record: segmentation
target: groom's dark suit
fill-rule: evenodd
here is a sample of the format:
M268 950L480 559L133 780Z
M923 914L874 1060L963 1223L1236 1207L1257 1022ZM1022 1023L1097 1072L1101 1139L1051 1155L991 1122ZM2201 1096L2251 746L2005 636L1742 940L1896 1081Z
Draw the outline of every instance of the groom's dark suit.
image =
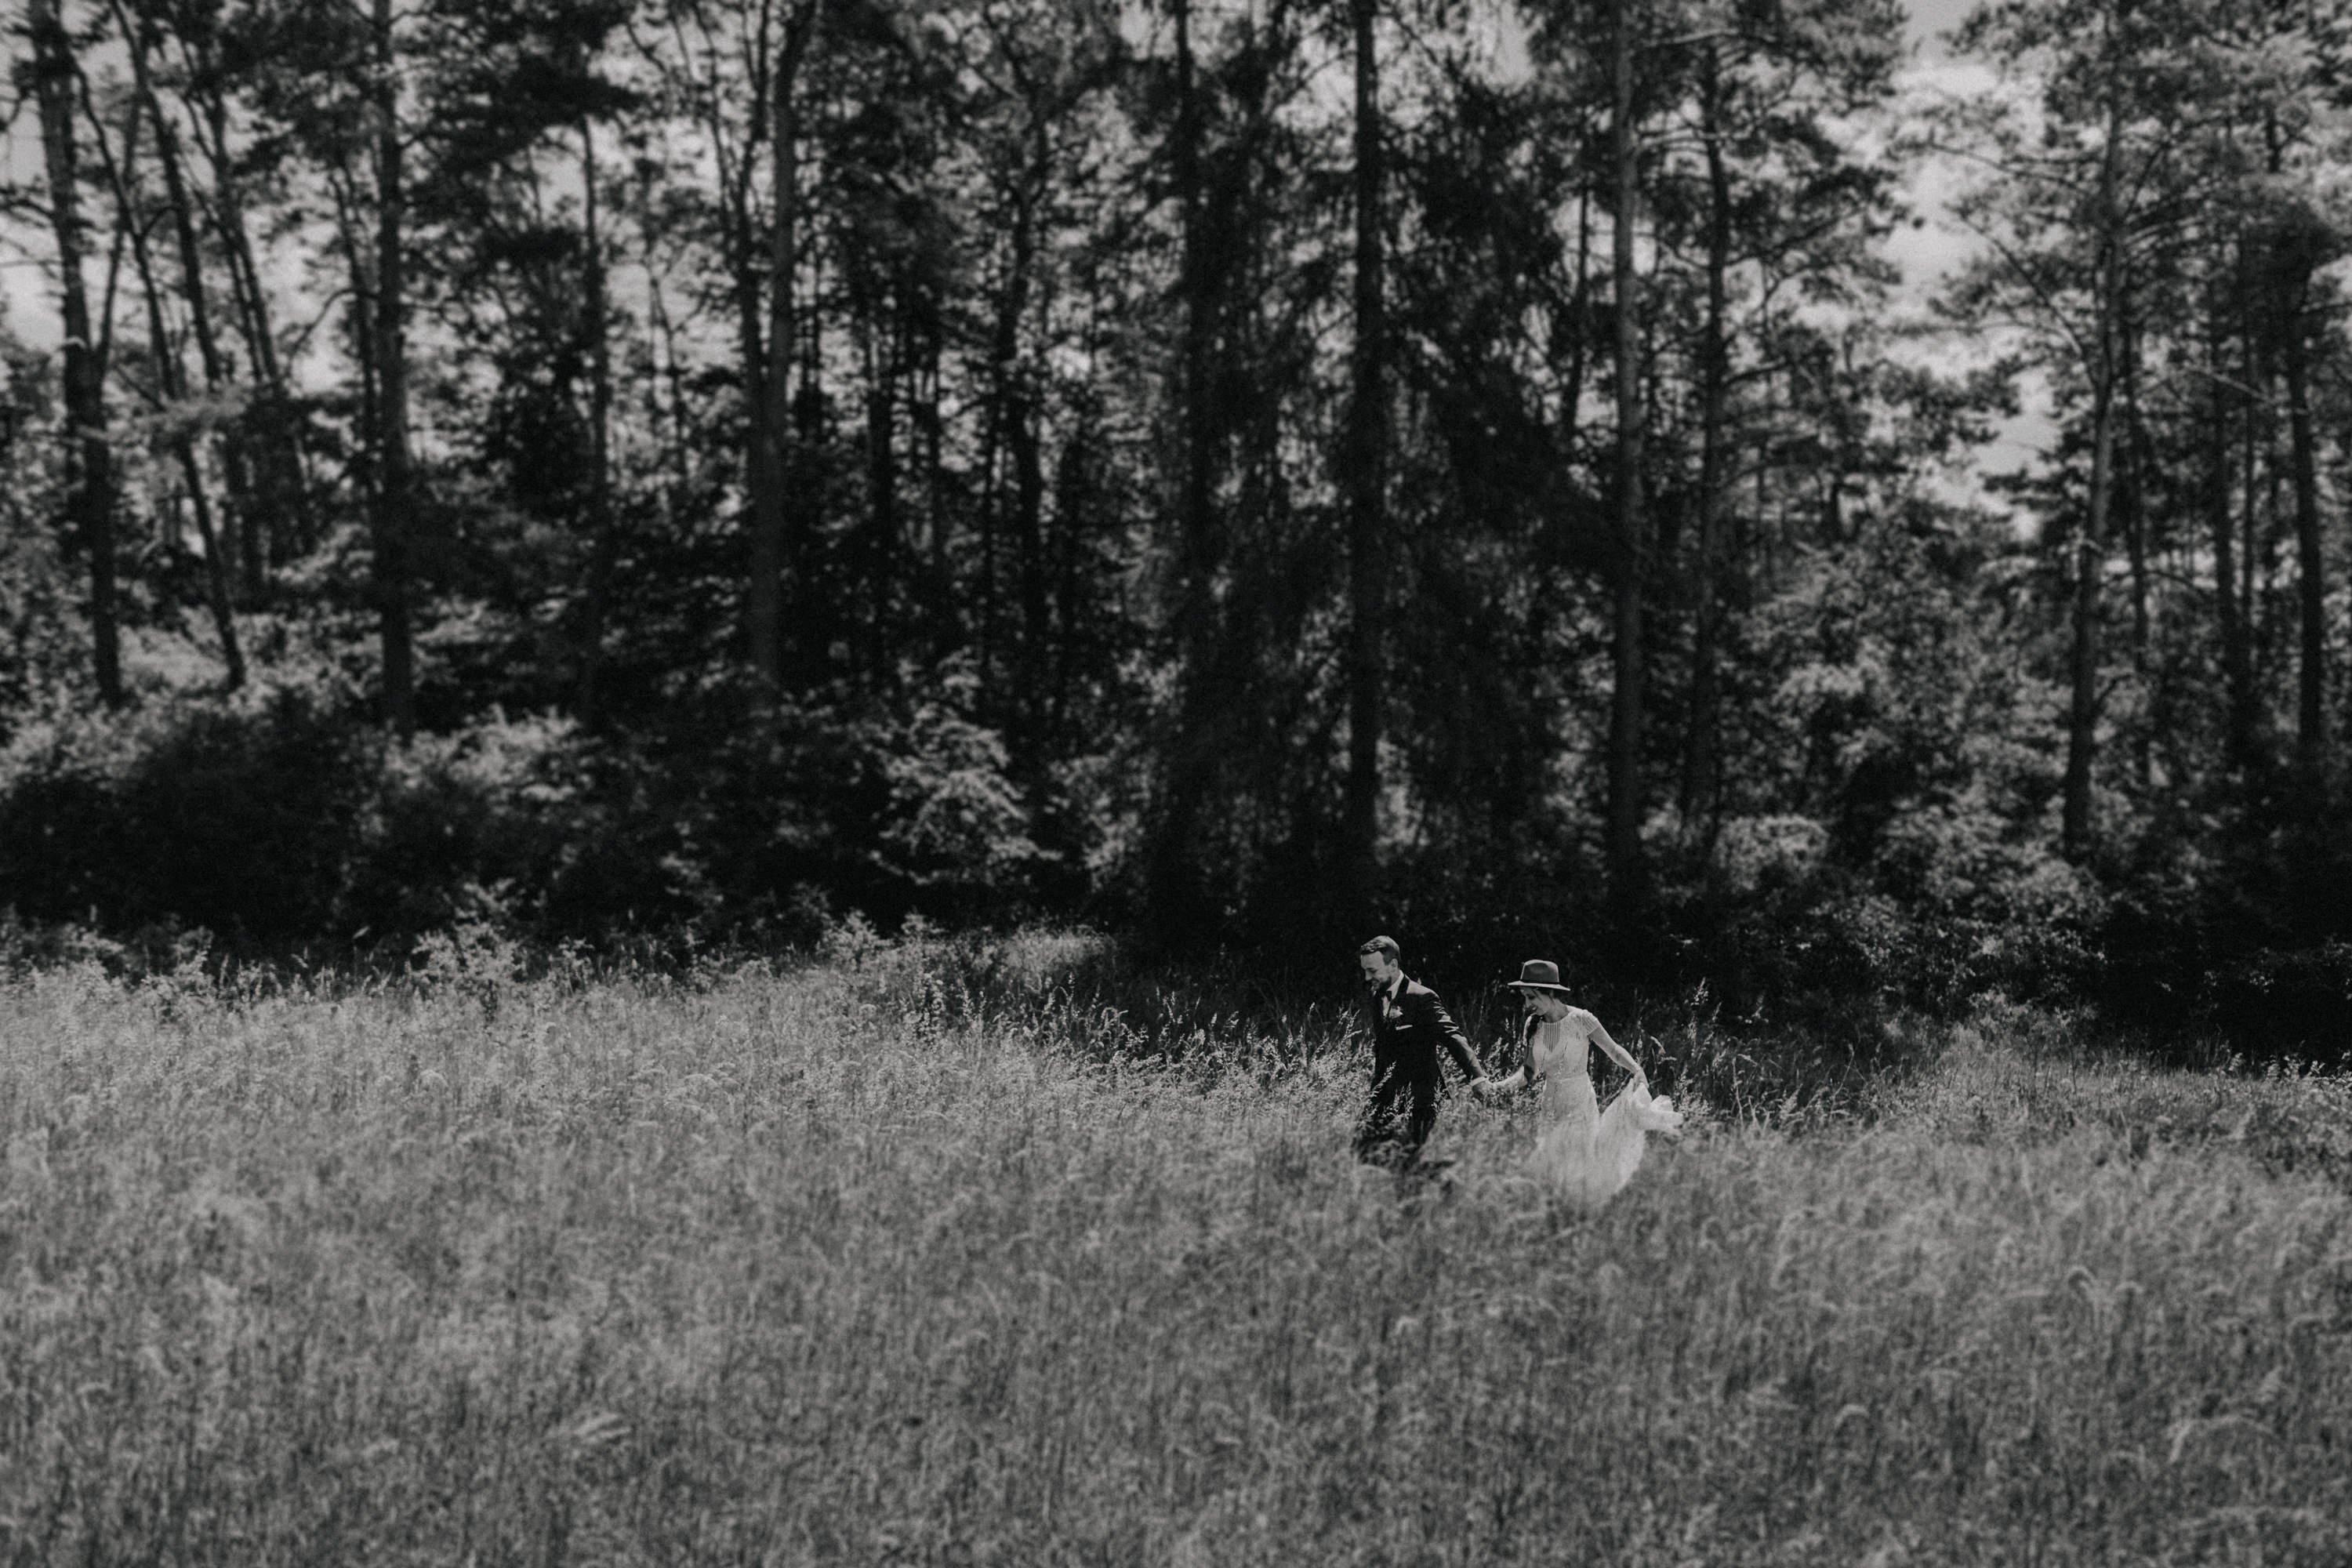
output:
M1374 1050L1370 1099L1356 1133L1355 1149L1360 1160L1404 1167L1413 1163L1433 1124L1443 1079L1440 1052L1450 1055L1465 1080L1478 1079L1482 1069L1465 1036L1434 992L1402 975L1372 999Z

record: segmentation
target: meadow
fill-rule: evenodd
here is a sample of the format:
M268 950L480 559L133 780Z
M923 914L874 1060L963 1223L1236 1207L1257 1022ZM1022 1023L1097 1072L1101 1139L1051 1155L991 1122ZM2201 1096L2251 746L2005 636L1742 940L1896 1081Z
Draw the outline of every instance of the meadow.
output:
M1090 938L1035 936L995 944L851 941L801 964L711 964L669 979L562 963L526 975L496 942L446 943L399 981L224 981L194 965L132 982L85 963L24 970L0 985L0 1559L11 1563L2005 1564L2352 1563L2352 1084L2310 1072L2170 1072L2088 1048L2067 1022L1990 1004L1964 1024L1909 1025L1898 1061L1840 1078L1792 1038L1621 1028L1645 1058L1673 1057L1693 1125L1600 1215L1562 1212L1515 1173L1528 1112L1452 1101L1440 1126L1454 1180L1406 1187L1347 1158L1363 1072L1341 985L1306 1004L1117 975Z

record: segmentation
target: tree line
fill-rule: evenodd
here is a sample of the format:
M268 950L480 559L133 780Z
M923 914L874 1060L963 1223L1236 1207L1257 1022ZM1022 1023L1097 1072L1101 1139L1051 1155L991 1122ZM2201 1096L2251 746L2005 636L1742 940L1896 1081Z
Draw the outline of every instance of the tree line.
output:
M2003 0L1956 33L1941 93L1915 76L1894 0L21 0L5 232L62 325L54 353L6 327L0 813L5 901L38 919L172 919L252 931L446 916L463 894L573 928L614 915L803 924L827 910L1080 912L1207 944L1404 923L1458 945L1541 938L1613 971L1707 978L1746 997L1855 987L1948 1005L1990 986L2092 993L2199 1018L2277 994L2352 1004L2352 921L2339 911L2345 626L2347 21L2280 0ZM351 773L313 812L373 825L373 881L459 891L257 908L91 870L142 811L173 822L163 858L225 816L266 841L299 825L239 818L241 766L277 780ZM1968 251L1920 310L1889 241L1931 216ZM2048 454L1970 488L2005 419L2042 408Z

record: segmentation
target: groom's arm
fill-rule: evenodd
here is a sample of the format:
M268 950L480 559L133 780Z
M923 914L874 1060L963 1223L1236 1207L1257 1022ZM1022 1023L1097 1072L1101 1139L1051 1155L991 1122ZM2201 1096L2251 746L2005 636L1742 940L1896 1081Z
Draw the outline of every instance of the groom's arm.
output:
M1467 1083L1484 1079L1484 1070L1460 1026L1451 1017L1440 998L1433 992L1423 991L1423 995L1426 999L1421 1022L1433 1033Z

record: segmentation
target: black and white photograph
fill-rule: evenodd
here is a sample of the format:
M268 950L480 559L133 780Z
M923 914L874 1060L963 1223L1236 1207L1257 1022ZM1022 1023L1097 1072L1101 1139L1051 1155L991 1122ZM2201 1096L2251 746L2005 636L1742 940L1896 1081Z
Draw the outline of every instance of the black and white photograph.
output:
M0 0L0 1568L2200 1568L2352 1566L2352 0Z

